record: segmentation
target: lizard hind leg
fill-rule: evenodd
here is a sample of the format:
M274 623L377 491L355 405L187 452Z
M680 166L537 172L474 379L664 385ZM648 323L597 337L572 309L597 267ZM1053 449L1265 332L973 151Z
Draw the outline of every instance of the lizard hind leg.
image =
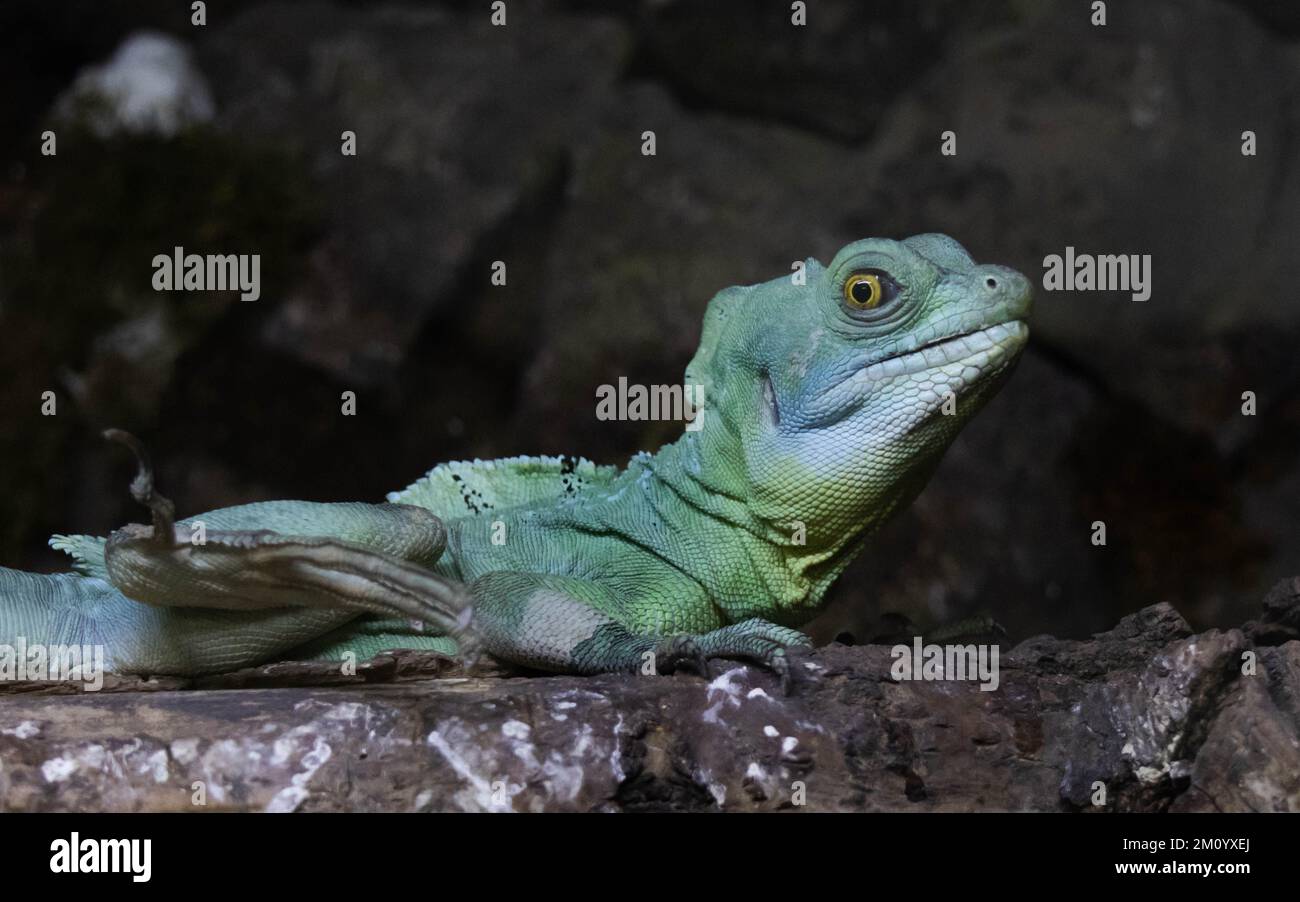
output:
M112 584L129 598L151 605L245 611L292 607L379 614L423 622L459 640L468 652L469 593L463 585L429 570L443 549L446 533L441 521L428 511L408 505L279 501L227 508L175 523L171 502L155 491L149 459L137 439L112 429L105 436L128 445L136 455L140 470L131 487L133 497L151 510L153 526L129 525L112 533L104 549L105 568Z
M502 660L547 671L592 674L611 672L667 672L684 664L707 674L706 663L689 637L636 633L619 620L620 600L611 588L577 577L496 570L479 577L469 586L474 599L473 624L487 652Z
M756 618L702 632L644 632L631 629L620 617L623 607L617 591L603 584L575 577L501 571L486 573L470 584L474 600L474 621L486 650L498 658L542 669L590 674L604 672L663 673L686 667L708 677L710 658L735 658L753 661L778 674L788 692L792 675L786 649L811 645L811 640L801 632Z

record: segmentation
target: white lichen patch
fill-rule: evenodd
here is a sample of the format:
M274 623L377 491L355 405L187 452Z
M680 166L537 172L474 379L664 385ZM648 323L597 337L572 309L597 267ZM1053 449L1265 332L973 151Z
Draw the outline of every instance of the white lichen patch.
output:
M579 795L585 782L586 770L584 763L591 757L596 758L600 752L589 752L596 744L594 734L590 724L584 724L581 732L576 738L567 754L559 750L549 752L542 766L543 782L552 797L560 801L573 802Z
M579 701L594 702L603 702L607 698L602 694L595 691L583 689L568 689L555 694L556 707L561 707L567 705L576 706Z
M170 748L171 758L183 765L189 765L197 758L198 752L199 739L192 737L172 741Z
M1128 738L1120 752L1141 782L1147 785L1155 784L1167 777L1177 778L1176 772L1189 722L1193 716L1190 686L1195 677L1206 670L1200 647L1196 639L1188 639L1169 656L1160 656L1139 679L1130 696L1123 696L1110 707L1116 729Z
M514 810L512 800L524 787L522 783L511 783L498 765L493 754L482 746L463 722L455 717L439 724L427 737L426 743L438 752L457 775L468 785L453 795L452 800L463 811L509 812Z
M580 802L592 778L601 781L599 793L609 794L624 777L617 739L622 723L621 716L610 733L600 729L600 723L583 723L575 730L562 733L558 737L539 734L537 726L513 718L495 726L485 735L456 718L438 724L426 742L439 753L465 785L449 798L456 808L475 811L546 810Z
M527 740L531 733L531 727L527 724L521 721L515 720L508 720L502 726L502 734L509 739L523 740Z
M233 787L243 784L259 789L266 784L268 773L278 771L272 778L275 791L263 808L269 812L295 811L310 797L312 784L319 772L334 756L334 745L351 735L364 731L369 735L376 735L371 723L375 716L371 706L356 702L331 702L318 699L306 699L294 704L294 711L316 713L312 719L270 737L261 735L213 741L199 756L199 740L191 738L174 741L171 746L172 759L184 766L194 765L194 776L204 784L210 802L224 803ZM380 733L380 741L390 740Z
M702 718L706 723L721 724L719 715L725 707L740 707L743 687L736 683L738 676L746 672L746 668L738 667L721 674L706 686L706 698L711 704L703 713Z
M69 757L59 756L43 762L41 766L42 774L47 782L57 783L69 779L78 769L78 761Z
M556 721L561 722L567 721L568 717L567 713L557 713L575 709L577 706L576 702L564 700L566 701L556 701L552 707L551 718Z
M756 762L751 762L746 769L744 777L747 789L752 796L764 799L773 799L779 794L780 782L777 775L769 772Z
M233 739L219 739L208 746L198 762L199 778L206 788L207 795L210 801L223 804L227 798L226 782L233 777L238 778L248 768L249 758L245 745Z
M79 770L96 771L105 770L112 776L121 778L125 776L119 763L113 760L104 746L96 743L92 743L81 747L72 752L57 756L44 762L41 767L42 773L48 782L63 782Z
M312 777L333 755L332 747L318 734L311 750L301 758L300 765L302 769L291 777L290 784L279 791L266 806L265 811L269 813L285 813L295 811L309 796L308 786Z
M155 783L165 783L170 776L169 761L168 756L165 750L159 749L137 762L137 772L142 775L151 776Z
M619 713L612 732L612 740L609 761L610 770L616 783L620 783L626 778L626 774L621 765L621 749L618 739L623 727L623 715Z
M36 722L28 720L24 720L15 727L0 730L0 734L11 736L21 740L28 739L38 735L41 729Z
M724 807L727 796L727 786L715 779L713 774L708 768L697 768L693 774L694 780L697 784L703 786L710 794L719 808Z
M268 746L261 741L245 742L241 747L247 759L257 763L269 754L270 765L276 767L288 766L295 770L288 783L279 790L267 804L265 810L269 812L294 811L309 798L311 782L321 768L335 756L331 743L345 740L348 735L363 731L372 738L378 735L373 725L375 713L369 705L358 702L332 702L316 699L308 699L293 706L298 711L320 709L318 715L310 721L286 731ZM397 738L384 736L384 741L400 742Z

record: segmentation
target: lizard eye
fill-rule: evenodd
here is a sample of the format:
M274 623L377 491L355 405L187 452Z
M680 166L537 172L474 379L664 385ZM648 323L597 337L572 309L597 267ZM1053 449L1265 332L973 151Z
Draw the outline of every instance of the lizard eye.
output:
M883 303L893 299L899 293L899 287L884 271L874 270L866 270L854 273L845 280L843 291L845 300L851 308L859 310L875 309Z

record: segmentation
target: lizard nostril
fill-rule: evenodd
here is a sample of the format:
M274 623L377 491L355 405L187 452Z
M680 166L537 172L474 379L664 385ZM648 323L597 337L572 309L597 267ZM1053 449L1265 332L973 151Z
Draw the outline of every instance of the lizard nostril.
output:
M985 281L986 287L990 290L996 290L999 284L996 278L988 276Z

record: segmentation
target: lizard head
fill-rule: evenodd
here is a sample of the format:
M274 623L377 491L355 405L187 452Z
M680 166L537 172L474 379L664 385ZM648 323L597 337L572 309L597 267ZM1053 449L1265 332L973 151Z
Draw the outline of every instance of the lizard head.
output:
M806 527L809 551L828 550L867 533L919 492L951 440L1005 379L1027 341L1031 288L1026 277L1007 267L975 263L959 242L940 234L924 234L901 241L873 238L846 245L826 267L809 258L800 272L758 285L724 290L710 302L700 348L687 371L687 380L704 386L706 416L700 440L731 461L732 477L744 480L752 512L778 530L796 521Z

